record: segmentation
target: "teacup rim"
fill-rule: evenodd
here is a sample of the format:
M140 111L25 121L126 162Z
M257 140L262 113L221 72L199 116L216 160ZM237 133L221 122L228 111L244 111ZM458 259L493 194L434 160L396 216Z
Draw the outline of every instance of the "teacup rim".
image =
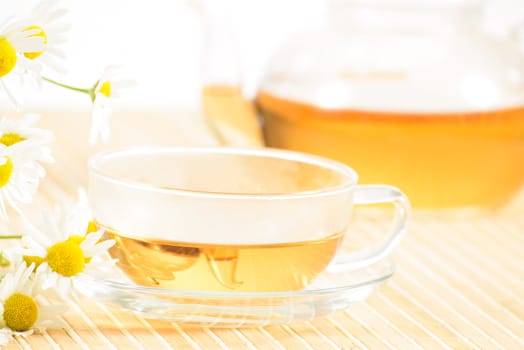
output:
M348 191L357 185L358 175L354 169L347 165L331 159L307 153L273 148L257 148L193 146L134 146L125 147L99 152L91 156L88 161L89 176L93 175L118 185L154 192L184 196L195 197L229 199L243 199L278 200L317 197L339 194ZM317 166L335 171L344 177L343 181L337 185L314 190L285 193L260 194L227 192L220 192L198 191L179 188L165 188L142 182L136 181L120 176L116 176L103 171L97 167L97 163L111 156L116 156L128 154L151 153L160 153L207 153L264 156L300 162Z

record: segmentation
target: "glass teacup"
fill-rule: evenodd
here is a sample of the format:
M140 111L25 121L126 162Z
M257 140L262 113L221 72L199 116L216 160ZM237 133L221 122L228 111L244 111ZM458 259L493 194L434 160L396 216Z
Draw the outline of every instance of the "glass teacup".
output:
M396 188L385 185L357 185L357 174L347 165L303 153L266 149L198 148L136 148L99 154L90 159L89 196L95 220L116 243L109 253L119 260L118 265L136 284L183 290L260 292L297 290L305 288L324 270L336 271L359 267L376 262L386 256L401 238L406 229L410 208L407 198ZM353 204L394 203L396 214L392 231L379 243L362 251L336 255L350 220Z

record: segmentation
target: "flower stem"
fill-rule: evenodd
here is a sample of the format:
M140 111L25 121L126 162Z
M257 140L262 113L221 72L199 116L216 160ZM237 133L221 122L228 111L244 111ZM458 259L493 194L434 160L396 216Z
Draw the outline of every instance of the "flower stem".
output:
M93 89L91 88L80 88L65 84L61 83L46 77L42 77L42 81L43 80L49 83L65 88L70 90L88 94L90 96L92 96L93 92Z
M22 235L0 235L0 240L3 239L21 239L22 237Z

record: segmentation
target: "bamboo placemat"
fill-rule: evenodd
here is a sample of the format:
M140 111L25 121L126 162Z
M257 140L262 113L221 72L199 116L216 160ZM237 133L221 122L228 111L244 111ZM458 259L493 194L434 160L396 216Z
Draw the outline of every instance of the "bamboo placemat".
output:
M6 349L293 349L524 349L524 193L502 210L470 216L416 212L408 234L394 254L398 272L380 290L363 303L355 304L350 308L311 322L260 328L230 329L210 329L191 327L164 321L144 319L89 300L70 304L70 309L64 317L66 328L12 341ZM208 145L213 144L195 114L186 112L169 113L135 112L116 114L113 119L114 135L110 144L93 148L87 148L88 114L51 113L42 120L41 126L52 128L58 137L55 151L56 163L48 168L48 176L43 183L40 200L53 200L75 193L77 187L86 185L86 158L99 149L134 144L182 145ZM360 209L350 230L368 238L385 229L387 225L382 213Z

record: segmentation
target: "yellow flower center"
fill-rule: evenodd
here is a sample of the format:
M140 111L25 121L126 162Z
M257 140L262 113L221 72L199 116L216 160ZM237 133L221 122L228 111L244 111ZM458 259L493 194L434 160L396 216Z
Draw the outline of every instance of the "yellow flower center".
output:
M106 81L102 83L100 89L99 88L99 93L104 95L109 98L110 97L111 97L112 86L110 82L108 81Z
M45 32L41 27L37 26L30 26L23 30L25 31L34 30L38 30L38 32L30 36L31 37L39 37L43 38L43 45L47 45L48 41L47 36ZM43 54L43 52L25 52L24 55L27 58L33 60L37 58Z
M84 254L78 243L73 240L68 239L67 241L57 243L49 248L47 252L47 260L50 267L53 271L63 276L68 277L74 276L83 271L86 261Z
M3 317L6 324L9 328L15 331L21 332L29 330L35 323L38 315L38 308L34 299L29 296L19 293L15 293L6 300L4 304L4 308Z
M34 269L38 268L38 266L44 262L45 262L45 258L44 258L37 256L23 256L23 259L26 264L29 267L33 262L35 265Z
M35 270L41 264L46 261L49 261L49 251L59 244L56 244L48 250L47 259L39 256L35 256L25 255L24 254L23 259L28 267L33 263L35 264ZM66 241L61 243L70 243L80 246L83 241L85 240L85 236L77 235L72 234ZM91 261L91 257L86 257L85 262L86 264ZM87 233L94 232L90 231L91 223L90 221ZM68 249L67 246L62 245L59 249ZM80 267L78 272L82 271L84 267ZM53 267L53 271L58 272L54 269ZM83 257L83 251L81 251ZM54 258L57 259L57 257Z
M98 230L98 228L95 222L96 221L91 220L90 222L89 220L88 226L86 231L86 235L87 234L99 231Z
M71 242L78 244L80 246L85 239L85 236L75 235L71 235L68 239L68 240L66 241ZM87 234L95 231L90 231L90 226L92 222L93 221L90 221L86 233ZM86 264L90 263L92 258L90 257L86 257L85 260L85 262Z
M10 146L17 143L25 140L25 138L16 133L5 133L7 134L3 134L0 138L0 143L5 145L6 146Z
M8 184L13 172L13 164L10 158L6 156L6 162L2 165L0 165L0 188L1 188Z
M68 242L72 242L78 244L76 245L80 245L85 239L85 237L80 235L78 235L72 234L67 240Z
M0 253L0 267L9 267L11 265L11 261L1 252ZM1 277L0 280L1 282Z
M6 75L11 72L11 70L15 67L17 60L16 50L8 40L4 37L0 37L0 78Z

